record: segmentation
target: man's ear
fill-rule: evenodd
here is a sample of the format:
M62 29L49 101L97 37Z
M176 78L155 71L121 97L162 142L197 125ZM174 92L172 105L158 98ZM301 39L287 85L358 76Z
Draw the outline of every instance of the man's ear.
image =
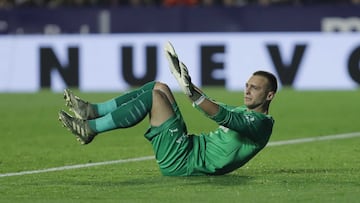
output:
M269 91L271 92L268 92L266 100L270 101L274 98L275 94L275 92L273 91Z

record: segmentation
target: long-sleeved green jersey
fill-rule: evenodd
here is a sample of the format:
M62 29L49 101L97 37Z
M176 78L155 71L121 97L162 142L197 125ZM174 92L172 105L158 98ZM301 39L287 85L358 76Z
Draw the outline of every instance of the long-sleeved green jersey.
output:
M219 175L228 173L242 166L255 156L259 151L265 147L271 135L274 122L273 118L269 115L264 114L248 110L246 106L237 107L220 104L219 112L214 116L208 116L220 125L215 131L208 133L203 133L199 135L193 136L193 148L188 161L188 175Z
M246 163L262 149L263 149L268 141L271 134L274 121L271 116L248 110L246 106L234 107L220 104L219 112L214 116L210 118L217 122L220 126L215 131L198 135L188 135L185 124L179 110L175 107L175 115L158 127L151 126L145 134L145 136L152 144L157 162L163 175L170 176L214 175L219 175L228 173L240 167Z

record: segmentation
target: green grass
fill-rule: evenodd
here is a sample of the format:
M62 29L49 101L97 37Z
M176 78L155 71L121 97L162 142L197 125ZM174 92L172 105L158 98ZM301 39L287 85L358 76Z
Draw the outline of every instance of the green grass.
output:
M360 137L356 138L267 147L245 166L225 176L211 177L162 177L154 160L109 165L61 171L9 177L0 177L0 202L172 202L322 202L357 202L360 198ZM104 133L88 146L80 146L68 131L61 126L57 119L57 111L64 107L61 94L44 90L35 94L0 94L1 131L0 138L0 174L88 163L148 156L153 155L151 147L143 136L148 124L146 119L136 127ZM360 132L359 118L360 108L360 91L294 91L290 89L282 89L273 102L270 111L276 121L271 141L275 141L354 132ZM202 114L194 109L183 95L175 94L187 122L189 131L195 133L211 130L217 126L211 121L204 119ZM242 103L242 92L228 92L220 88L206 89L207 94L216 100L235 105ZM77 93L82 97L91 101L99 102L117 95L116 93Z

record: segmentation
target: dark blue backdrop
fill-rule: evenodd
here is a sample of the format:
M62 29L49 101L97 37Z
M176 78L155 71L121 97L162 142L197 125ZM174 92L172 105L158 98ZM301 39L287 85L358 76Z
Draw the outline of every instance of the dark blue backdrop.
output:
M86 27L90 34L91 33L108 32L114 33L163 32L270 32L321 31L321 22L324 17L360 17L360 6L354 6L348 5L336 6L328 5L326 6L308 6L304 7L288 6L260 7L252 6L248 6L236 8L223 8L217 7L203 8L199 7L195 8L184 7L170 8L157 7L135 8L115 8L111 9L97 8L52 9L28 8L20 8L12 10L0 10L0 34L6 34L23 33L27 34L44 33L45 27L49 25L59 27L62 33L79 33L81 28Z

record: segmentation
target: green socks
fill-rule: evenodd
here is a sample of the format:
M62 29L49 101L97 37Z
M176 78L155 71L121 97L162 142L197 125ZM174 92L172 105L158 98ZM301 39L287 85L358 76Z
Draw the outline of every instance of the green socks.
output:
M109 100L105 102L101 103L92 104L92 106L98 116L103 116L115 110L120 106L127 102L128 102L137 97L141 94L148 90L152 90L154 88L155 84L155 82L149 82L139 88L126 93L125 94L115 98Z
M152 107L152 89L154 85L153 84L151 89L145 90L141 88L132 92L125 94L124 97L120 97L101 104L98 109L103 109L100 111L110 111L103 116L92 120L88 121L90 126L94 131L98 133L107 131L118 128L125 128L133 126L142 121L151 109ZM125 96L128 100L125 100Z

